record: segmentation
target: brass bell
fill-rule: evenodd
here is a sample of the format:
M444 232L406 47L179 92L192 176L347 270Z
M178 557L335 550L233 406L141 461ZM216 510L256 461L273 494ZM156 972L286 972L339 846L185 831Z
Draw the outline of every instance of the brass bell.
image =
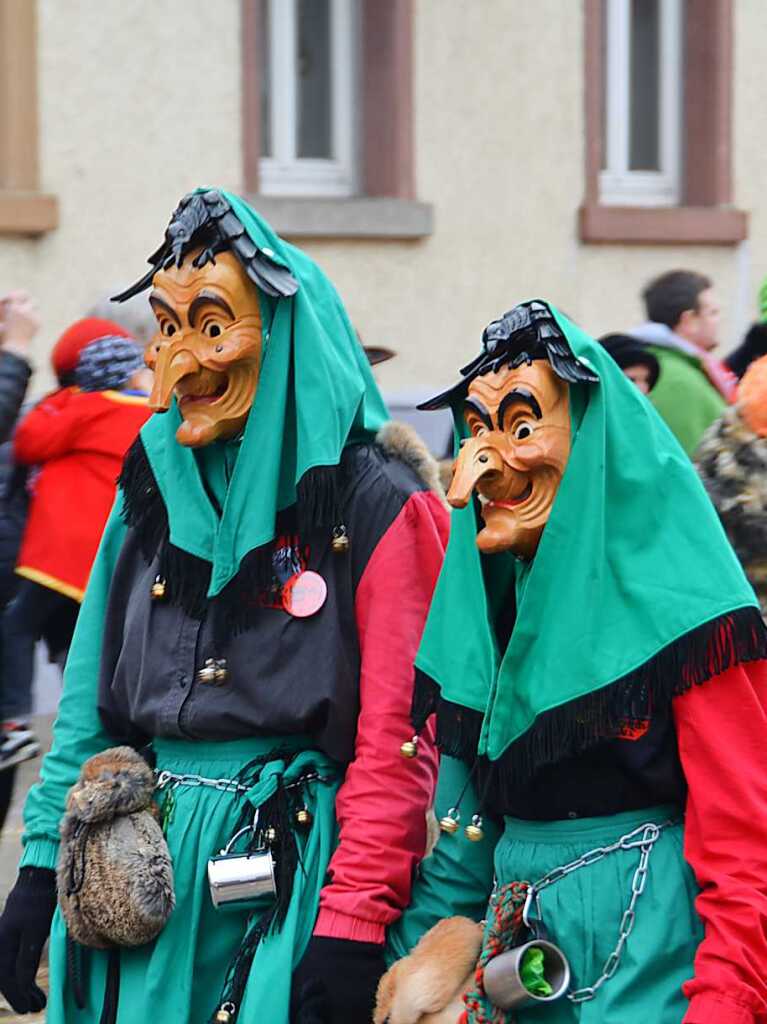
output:
M342 554L348 551L350 544L345 525L341 525L334 528L331 547L335 554Z
M217 681L217 676L218 668L214 659L210 658L206 660L206 661L204 666L198 671L197 676L199 682L205 684L215 684Z
M401 756L408 759L412 759L417 756L418 736L414 735L412 739L403 743L400 748Z
M263 835L264 840L267 845L274 845L277 841L278 835L277 830L273 826L269 826L264 830Z
M482 828L482 818L478 813L472 816L471 822L464 830L465 837L473 842L480 842L484 837L484 832Z
M296 812L296 824L302 828L308 828L312 823L313 817L310 811L307 808L303 807Z
M441 831L451 835L455 834L459 828L460 816L458 809L453 807L448 810L447 814L440 819L439 824Z
M197 673L198 681L204 684L217 685L223 684L228 675L225 659L219 659L207 658L204 665Z
M222 1005L216 1013L214 1017L215 1024L231 1024L235 1019L235 1008L233 1003L227 1002Z
M158 575L151 587L150 595L153 600L163 600L166 595L166 582L162 577Z

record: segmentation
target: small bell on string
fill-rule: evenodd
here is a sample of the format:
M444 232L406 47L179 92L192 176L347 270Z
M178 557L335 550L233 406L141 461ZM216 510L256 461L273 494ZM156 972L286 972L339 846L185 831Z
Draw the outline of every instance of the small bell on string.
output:
M305 829L309 828L311 826L313 819L311 812L305 807L300 807L296 813L296 823L298 827Z
M267 845L272 846L277 842L278 834L276 828L269 826L263 831L263 838Z
M474 814L472 817L471 822L464 830L465 837L473 842L480 842L484 837L484 832L482 826L482 817L478 814Z
M350 544L345 525L341 524L333 528L332 542L331 544L333 552L337 554L343 554L348 551Z
M450 807L446 815L441 818L439 822L439 826L442 832L452 835L456 833L459 827L460 821L460 813L456 807Z
M159 601L164 599L166 595L166 581L159 575L158 575L151 587L150 595L153 600Z
M214 1017L214 1024L233 1024L235 1017L235 1008L234 1004L230 1002L226 1002L219 1008Z
M401 745L400 750L401 756L408 759L412 759L417 756L418 736L414 735L411 740L405 742Z

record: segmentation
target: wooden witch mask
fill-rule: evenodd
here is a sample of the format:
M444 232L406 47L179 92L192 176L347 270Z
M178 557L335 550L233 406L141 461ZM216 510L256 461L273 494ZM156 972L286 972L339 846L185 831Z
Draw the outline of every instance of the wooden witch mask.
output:
M596 374L575 358L547 303L537 300L519 305L488 325L483 334L481 354L461 370L462 381L419 407L427 410L451 406L462 440L447 498L452 507L464 508L476 493L483 525L477 535L477 545L484 554L509 551L526 560L533 558L548 520L569 458L571 441L569 384L597 380Z
M201 447L216 440L233 437L243 429L255 397L260 371L263 337L259 292L276 299L295 295L299 283L271 249L259 247L233 209L229 196L219 190L209 189L186 194L172 215L161 246L149 257L150 269L133 285L113 299L122 302L152 285L150 300L159 327L146 352L146 363L156 374L149 404L156 412L167 411L175 395L183 421L175 436L181 445Z
M175 394L183 421L175 436L181 445L197 447L234 436L242 430L255 397L259 376L262 346L262 322L257 291L234 254L222 251L214 261L195 267L195 253L190 253L180 265L162 269L155 274L149 300L157 319L158 331L147 350L147 363L156 375L149 403L154 411L166 411Z
M477 545L485 554L510 550L522 558L533 558L550 513L568 460L570 445L569 386L557 376L547 362L539 359L512 369L505 367L478 377L470 384L463 411L464 419L471 436L461 446L447 498L452 507L461 508L467 504L475 489L479 497L481 516L485 525L477 535Z

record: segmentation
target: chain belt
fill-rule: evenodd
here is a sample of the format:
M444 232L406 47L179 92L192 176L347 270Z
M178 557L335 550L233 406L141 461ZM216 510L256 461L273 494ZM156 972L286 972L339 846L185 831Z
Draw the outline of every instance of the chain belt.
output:
M646 886L650 854L665 828L677 823L678 819L670 819L661 824L646 823L621 837L613 844L594 848L571 862L553 869L528 887L522 914L522 921L526 927L531 928L530 911L534 904L537 910L538 920L542 921L540 893L573 872L590 865L619 850L640 849L639 862L632 878L630 900L620 920L618 942L605 961L600 975L592 984L569 992L566 997L575 1004L592 1000L601 986L614 975L618 967L625 944L634 927L636 905Z
M244 793L251 789L253 784L247 785L236 779L221 778L217 779L205 777L198 774L190 773L177 774L166 770L159 770L155 769L153 773L155 777L155 791L161 791L169 787L176 790L179 786L192 787L209 787L223 792ZM291 789L302 786L309 782L317 780L325 781L318 772L312 772L304 775L292 782L284 784L284 789Z

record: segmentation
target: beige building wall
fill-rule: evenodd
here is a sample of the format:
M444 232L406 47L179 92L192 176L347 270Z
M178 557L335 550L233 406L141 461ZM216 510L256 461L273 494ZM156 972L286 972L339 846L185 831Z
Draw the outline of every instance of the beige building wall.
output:
M734 179L736 205L751 212L750 240L737 247L585 246L578 241L576 213L584 192L583 12L579 0L415 0L415 128L417 197L434 205L435 232L423 241L310 241L304 245L333 278L366 342L394 347L400 357L379 369L383 386L395 390L437 387L453 379L457 367L475 353L484 324L516 301L536 295L552 299L593 333L624 328L641 319L638 290L651 275L674 266L692 266L715 277L725 312L724 349L729 347L752 315L755 288L767 265L767 225L760 201L767 165L759 114L767 108L767 80L760 70L760 48L767 22L763 0L737 0L735 31ZM42 362L57 332L109 287L134 280L157 242L177 198L197 184L220 184L237 189L241 181L239 0L130 0L39 0L41 152L42 187L60 197L61 227L39 240L0 239L0 287L26 286L38 295L46 321L37 358ZM49 382L38 374L37 389Z

